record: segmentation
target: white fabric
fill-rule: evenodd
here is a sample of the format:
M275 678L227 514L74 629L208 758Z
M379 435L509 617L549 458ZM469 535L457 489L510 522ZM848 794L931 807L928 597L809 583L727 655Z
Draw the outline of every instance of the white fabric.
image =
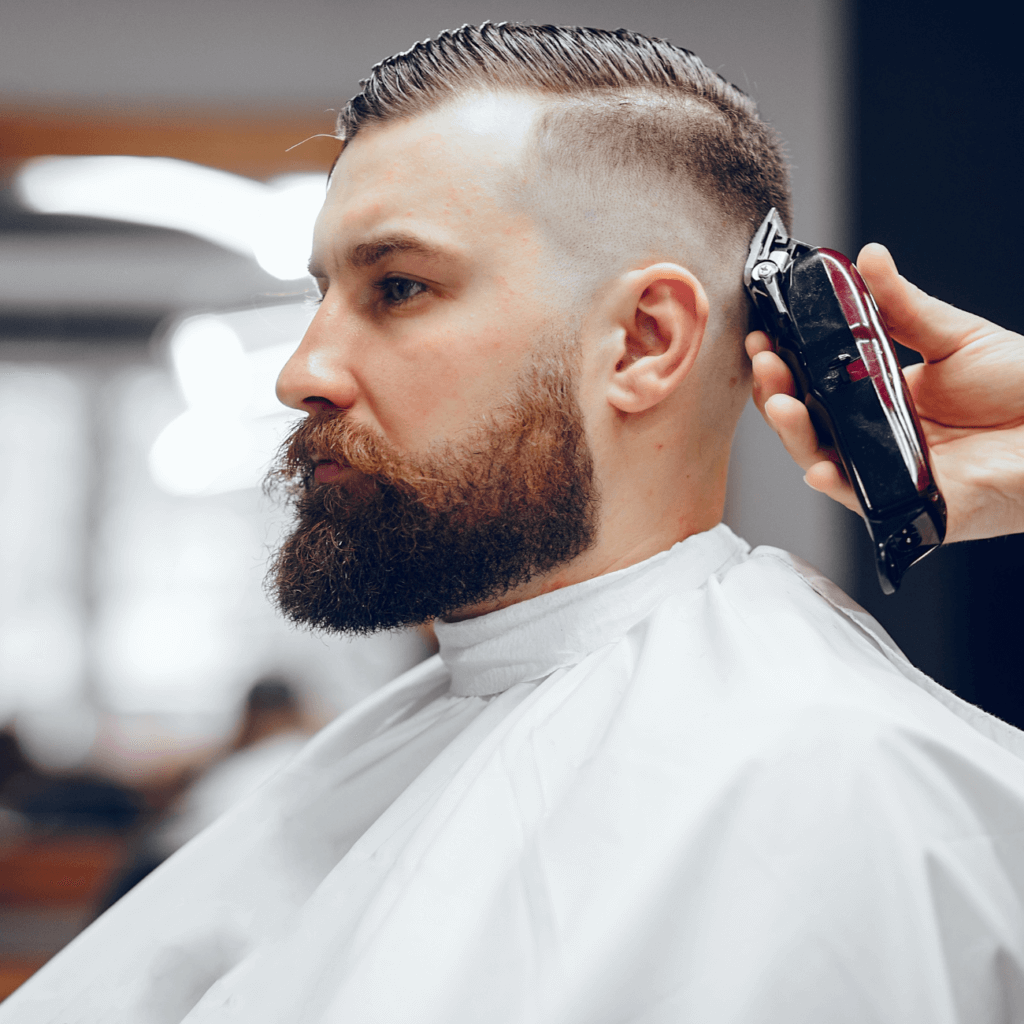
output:
M439 631L442 654L403 676L324 730L291 764L147 879L0 1007L0 1024L153 1024L215 1022L331 1024L623 1024L984 1023L1024 1020L1024 736L964 703L912 668L871 618L804 564L773 548L752 552L720 526L640 565Z

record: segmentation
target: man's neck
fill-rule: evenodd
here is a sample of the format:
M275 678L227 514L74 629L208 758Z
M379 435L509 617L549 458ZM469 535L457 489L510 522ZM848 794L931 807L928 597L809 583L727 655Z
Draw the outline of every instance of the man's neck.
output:
M707 511L700 517L666 516L658 529L626 528L625 523L617 530L616 524L605 519L600 528L597 543L572 561L532 578L524 584L507 592L498 598L468 606L446 617L445 621L454 622L473 618L634 565L670 548L690 536L711 529L721 521L721 508Z

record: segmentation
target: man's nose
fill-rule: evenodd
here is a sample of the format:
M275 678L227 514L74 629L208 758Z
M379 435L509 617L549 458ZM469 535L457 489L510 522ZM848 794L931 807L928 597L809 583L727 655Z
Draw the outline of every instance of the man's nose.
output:
M276 388L277 398L287 407L309 412L351 407L355 396L355 382L349 369L344 364L344 346L327 340L314 320L299 346L285 365L278 377Z

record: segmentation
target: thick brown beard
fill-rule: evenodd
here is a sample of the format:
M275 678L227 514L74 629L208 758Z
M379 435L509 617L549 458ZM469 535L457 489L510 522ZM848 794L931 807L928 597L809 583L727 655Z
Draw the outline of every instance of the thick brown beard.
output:
M285 490L295 503L296 527L273 558L266 583L282 612L291 620L322 631L367 634L448 616L462 609L497 599L534 577L572 560L592 545L596 530L597 504L592 457L586 439L572 369L563 358L548 358L532 368L507 407L494 415L468 439L417 459L404 455L373 432L348 421L344 411L312 414L292 432L268 478L269 490ZM313 484L313 468L316 459L337 461L366 475L352 484Z

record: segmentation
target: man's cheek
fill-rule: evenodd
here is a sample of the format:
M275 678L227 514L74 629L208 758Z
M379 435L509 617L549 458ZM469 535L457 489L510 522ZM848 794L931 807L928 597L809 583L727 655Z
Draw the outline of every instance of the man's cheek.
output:
M443 375L425 376L414 386L396 393L377 407L377 417L381 433L399 449L410 452L420 451L433 444L446 442L456 437L468 419L473 418L472 401L460 388L458 380L445 379Z

